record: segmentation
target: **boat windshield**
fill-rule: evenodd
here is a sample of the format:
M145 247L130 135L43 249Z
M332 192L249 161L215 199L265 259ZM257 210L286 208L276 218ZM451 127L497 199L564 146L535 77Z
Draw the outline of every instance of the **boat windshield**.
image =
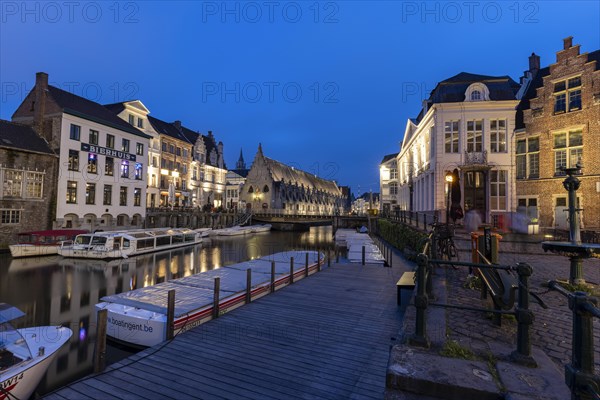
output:
M86 245L90 243L92 236L88 235L78 235L75 239L74 243L80 245Z
M92 245L105 245L107 241L107 238L102 236L93 236L91 242Z
M31 352L26 342L18 330L16 330L10 323L6 322L0 324L0 371L7 369L25 360L32 358Z

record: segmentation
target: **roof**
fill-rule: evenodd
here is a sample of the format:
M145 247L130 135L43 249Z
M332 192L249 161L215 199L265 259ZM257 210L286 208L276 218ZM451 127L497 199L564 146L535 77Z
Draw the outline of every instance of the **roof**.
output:
M5 147L40 153L44 153L54 155L47 142L37 134L31 126L20 124L0 119L0 147Z
M249 172L249 169L232 169L234 170L229 170L229 172L232 172L244 178L246 178Z
M265 160L267 167L270 172L272 178L275 182L282 181L289 182L300 185L302 184L315 189L331 193L340 193L340 190L335 182L333 181L326 180L317 176L284 164L278 161L263 156Z
M520 87L518 83L508 76L487 76L462 72L454 76L438 83L436 87L432 92L428 100L431 104L438 103L461 102L465 101L465 93L468 87L474 83L483 83L489 88L489 97L491 101L511 100L516 100L516 94Z
M382 164L386 163L386 162L396 158L397 157L399 153L392 153L394 154L389 154L384 156L380 164Z
M154 117L148 116L147 118L154 129L157 133L166 135L174 138L180 140L193 144L195 143L189 140L173 123L166 122Z
M125 106L125 102L118 102L120 103L105 104L104 107L108 109L112 112L116 114L120 114L126 108Z
M151 137L132 126L127 122L120 118L112 111L100 104L76 95L53 86L49 85L48 92L51 98L62 108L63 112L72 115L79 117L105 125L145 138Z

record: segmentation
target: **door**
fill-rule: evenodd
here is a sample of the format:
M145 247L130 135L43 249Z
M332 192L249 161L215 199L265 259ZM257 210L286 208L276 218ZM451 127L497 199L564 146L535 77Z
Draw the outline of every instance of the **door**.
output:
M486 222L487 211L486 180L486 174L482 171L465 171L464 188L464 209L465 213L473 209L479 212L482 222Z

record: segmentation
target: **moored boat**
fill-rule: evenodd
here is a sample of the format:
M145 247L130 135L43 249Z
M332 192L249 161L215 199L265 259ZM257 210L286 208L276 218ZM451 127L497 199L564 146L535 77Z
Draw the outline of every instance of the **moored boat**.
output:
M62 245L57 252L63 257L104 259L125 258L137 255L180 247L194 245L201 243L204 233L186 229L157 228L157 229L124 231L100 232L78 235L71 245Z
M272 226L271 224L260 224L256 225L251 225L247 227L250 228L250 232L253 233L269 232L271 230Z
M57 254L62 242L72 240L79 234L87 233L87 230L71 230L65 229L63 230L50 230L26 232L17 234L17 244L9 245L12 258L35 256L41 256Z
M107 335L111 339L135 347L146 347L155 345L166 340L167 328L167 299L169 290L175 290L174 333L178 334L211 320L214 306L214 278L220 278L220 284L218 309L220 315L243 305L246 299L247 270L251 268L251 301L255 300L270 293L271 277L271 262L275 263L274 289L277 290L290 284L290 258L294 258L293 281L304 278L308 274L313 274L324 261L324 254L314 251L287 251L197 274L118 294L103 297L101 303L96 304L96 309L108 309ZM308 266L305 264L308 255Z
M15 329L9 322L24 315L20 310L5 303L0 303L0 399L28 399L32 394L38 385L58 351L72 336L72 332L69 328L54 326L33 327L20 329Z

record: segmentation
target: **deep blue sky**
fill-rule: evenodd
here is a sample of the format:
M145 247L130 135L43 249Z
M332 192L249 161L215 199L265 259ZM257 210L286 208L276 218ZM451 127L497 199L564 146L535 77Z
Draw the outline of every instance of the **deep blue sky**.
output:
M71 7L68 2L38 2L4 1L0 3L0 118L8 119L33 85L36 71L47 71L51 84L102 103L140 99L155 117L168 121L179 120L189 128L206 133L209 129L224 143L226 163L233 169L241 148L248 163L252 161L260 141L267 156L352 187L356 196L369 190L378 191L378 165L384 155L398 151L407 119L418 114L421 104L438 82L462 71L491 75L509 75L517 81L528 64L527 58L533 51L540 55L543 66L553 62L564 37L572 36L584 53L600 48L600 7L598 1L450 2L290 2L286 1L228 2L225 9L222 2L107 2L81 1Z

